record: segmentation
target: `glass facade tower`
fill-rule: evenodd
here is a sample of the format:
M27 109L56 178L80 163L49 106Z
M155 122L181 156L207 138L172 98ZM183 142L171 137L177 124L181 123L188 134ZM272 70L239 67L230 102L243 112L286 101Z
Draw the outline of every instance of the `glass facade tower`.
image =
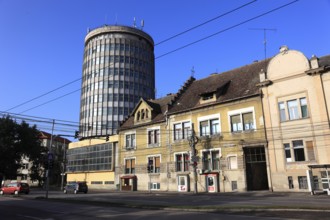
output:
M155 99L155 75L154 52L154 42L150 35L141 30L133 27L123 26L106 26L108 25L89 31L85 39L81 93L80 108L80 125L79 132L82 139L116 134L120 121L124 120L130 113L141 98L148 99Z

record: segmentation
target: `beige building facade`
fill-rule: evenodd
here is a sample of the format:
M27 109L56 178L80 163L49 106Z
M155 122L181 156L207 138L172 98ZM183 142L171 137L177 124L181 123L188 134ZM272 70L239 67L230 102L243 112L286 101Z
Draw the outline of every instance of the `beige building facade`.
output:
M115 165L116 157L117 153L116 153L118 142L118 135L110 136L108 142L104 139L87 139L77 142L73 142L69 144L69 148L67 152L67 161L66 168L67 182L86 182L91 189L117 189L117 185L115 182L115 176L114 172L116 164Z
M141 100L129 118L122 123L119 132L119 166L116 170L116 178L120 183L120 190L149 190L190 192L190 191L211 193L253 190L269 190L269 171L261 97L258 85L260 71L268 61L263 61L220 74L213 74L206 78L199 80L190 78L176 94L171 94L161 99L153 100Z
M260 74L260 84L263 96L262 103L264 111L265 123L267 135L271 182L271 189L275 191L309 191L313 188L322 190L325 187L330 187L326 184L321 184L329 181L328 175L327 166L323 166L323 168L314 170L312 175L310 171L312 166L326 165L330 165L330 131L329 127L330 91L330 73L329 68L330 60L330 56L318 58L314 56L309 60L304 54L299 51L289 49L284 45L278 54L270 60L266 73L263 70Z

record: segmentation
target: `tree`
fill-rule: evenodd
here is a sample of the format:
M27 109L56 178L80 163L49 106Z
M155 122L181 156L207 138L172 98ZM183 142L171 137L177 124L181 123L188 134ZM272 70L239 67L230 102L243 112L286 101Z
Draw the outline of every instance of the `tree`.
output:
M30 126L27 122L23 121L19 124L8 116L0 118L0 183L2 180L1 178L12 179L16 179L18 175L18 169L22 167L22 158L27 158L32 164L32 166L30 178L33 180L42 180L42 166L43 162L42 159L44 154L47 150L45 147L41 146L41 143L39 139L39 132L36 127L36 125Z

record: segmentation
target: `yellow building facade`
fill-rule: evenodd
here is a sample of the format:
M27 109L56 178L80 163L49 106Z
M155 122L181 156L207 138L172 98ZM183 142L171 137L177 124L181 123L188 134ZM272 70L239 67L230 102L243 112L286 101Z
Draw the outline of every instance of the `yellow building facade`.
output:
M176 94L171 94L161 99L153 100L141 100L129 118L122 123L119 132L119 165L116 171L116 178L120 183L120 190L150 190L187 192L191 191L200 192L224 192L269 189L269 165L267 157L267 151L260 91L257 86L260 70L266 63L260 62L220 74L215 74L200 80L190 78Z
M114 175L116 157L117 153L116 153L118 141L118 135L114 135L109 137L109 142L104 139L88 139L70 143L67 152L67 161L66 168L67 182L81 182L79 181L87 182L89 188L102 189L117 189L117 185L115 182L115 173Z

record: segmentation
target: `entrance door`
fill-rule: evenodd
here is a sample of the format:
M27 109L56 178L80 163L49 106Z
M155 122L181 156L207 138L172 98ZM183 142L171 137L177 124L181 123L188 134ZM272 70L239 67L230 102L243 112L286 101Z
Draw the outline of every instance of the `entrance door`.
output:
M246 163L246 174L247 186L247 190L265 190L269 189L268 185L268 181L266 163L265 150L263 146L259 146L261 147L248 147L244 148L245 159Z
M209 174L206 176L207 192L218 192L218 186L217 175L215 174Z
M184 175L186 176L178 176L178 191L181 192L188 192L188 176Z

